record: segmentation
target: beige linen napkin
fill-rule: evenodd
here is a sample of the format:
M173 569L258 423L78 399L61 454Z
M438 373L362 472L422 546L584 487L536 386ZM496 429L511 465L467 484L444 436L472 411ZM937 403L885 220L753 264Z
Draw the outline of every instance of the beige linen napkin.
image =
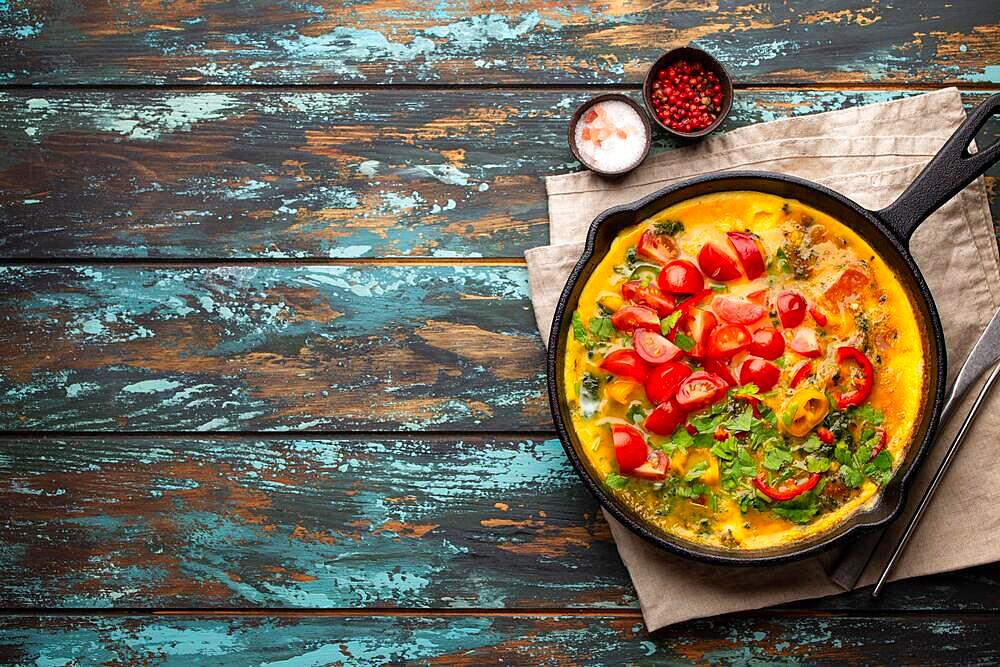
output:
M745 127L689 147L658 155L621 181L612 184L586 172L547 178L551 245L526 251L533 306L543 342L547 340L554 308L569 273L582 253L583 241L593 217L610 206L630 202L667 185L707 172L744 169L785 172L819 182L873 209L884 207L900 194L965 117L958 89L951 88L906 99ZM833 553L784 566L733 569L702 564L661 552L606 515L620 554L636 588L649 631L677 622L837 593L841 590L827 578L825 569L837 554ZM1000 264L983 182L981 178L927 220L914 235L910 246L935 298L945 328L951 379L1000 302ZM895 573L894 579L944 572L1000 560L1000 464L994 448L1000 433L1000 393L996 391L981 414ZM944 448L934 447L921 469L910 498L919 497ZM871 584L893 540L886 539L860 583ZM958 428L955 422L942 434L948 439ZM894 537L903 522L896 522L888 535ZM959 415L972 403L973 390Z

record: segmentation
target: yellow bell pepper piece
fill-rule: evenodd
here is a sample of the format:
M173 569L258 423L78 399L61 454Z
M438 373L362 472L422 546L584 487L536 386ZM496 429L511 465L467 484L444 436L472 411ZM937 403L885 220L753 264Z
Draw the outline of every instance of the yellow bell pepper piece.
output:
M606 385L606 392L609 397L616 402L622 405L627 405L632 394L639 386L637 382L623 379L617 379Z
M790 435L798 437L804 437L817 425L824 419L829 410L829 404L827 396L814 387L806 387L798 391L784 404L778 424ZM791 411L792 414L790 420L786 422L786 418Z

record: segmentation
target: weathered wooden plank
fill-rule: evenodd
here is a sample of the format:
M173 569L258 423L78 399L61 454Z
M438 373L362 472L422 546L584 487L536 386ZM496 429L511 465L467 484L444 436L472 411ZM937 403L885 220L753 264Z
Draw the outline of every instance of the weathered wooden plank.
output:
M0 441L0 504L18 511L0 517L0 597L6 606L37 607L465 607L630 606L635 597L596 504L574 474L557 440L501 440L490 438L423 438L288 440L239 439L17 440Z
M1000 656L995 638L1000 630L1000 618L979 616L931 617L798 617L732 616L680 625L649 635L635 617L428 616L424 617L273 617L184 616L180 617L6 617L0 620L0 656L9 664L137 664L180 665L195 662L205 665L321 665L438 664L461 665L508 664L518 665L693 664L996 664Z
M527 431L552 428L544 391L544 353L530 309L524 267L498 265L450 266L292 266L184 268L17 266L0 267L0 429L112 431L327 430L440 430Z
M742 4L734 0L615 3L594 2L564 6L530 0L508 3L341 2L322 0L308 4L257 0L237 3L216 1L184 4L101 4L78 8L44 1L0 4L0 35L5 43L0 69L0 81L19 83L400 83L404 82L491 83L615 83L640 81L648 64L666 49L691 43L713 52L730 67L737 80L747 82L883 82L1000 81L995 58L1000 16L996 2L870 2Z
M0 235L0 257L201 257L515 257L548 240L543 176L575 168L565 142L565 125L575 106L593 93L582 91L455 91L294 92L28 91L0 92ZM882 101L910 94L903 91L769 91L740 91L728 127ZM987 96L980 92L965 95L970 106ZM660 136L654 149L660 151L674 145ZM1000 137L999 119L985 133Z
M492 437L396 437L381 439L139 438L8 439L0 441L0 506L18 508L0 519L0 596L6 607L279 608L637 608L634 593L595 501L577 479L556 439L503 439ZM1000 611L1000 565L894 584L878 604L881 610ZM867 592L799 603L797 608L828 610L871 608Z

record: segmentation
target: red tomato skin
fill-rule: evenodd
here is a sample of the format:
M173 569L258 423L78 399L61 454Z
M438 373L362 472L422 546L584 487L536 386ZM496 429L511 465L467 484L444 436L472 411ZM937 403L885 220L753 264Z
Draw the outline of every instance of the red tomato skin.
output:
M624 298L637 304L649 307L655 310L660 318L666 317L676 309L676 300L671 296L663 292L653 284L643 286L640 281L628 281L622 285L621 292Z
M778 293L776 301L779 319L783 327L787 329L799 326L803 321L805 317L807 308L805 299L799 293L789 290L785 290Z
M644 384L649 374L649 366L634 350L626 349L613 351L605 357L601 364L601 368L615 375L629 378Z
M750 234L742 232L728 232L727 237L738 257L748 280L754 280L765 272L765 261L755 238Z
M707 354L708 358L721 359L729 359L747 349L752 339L747 329L740 325L727 325L713 330L709 339Z
M635 280L631 280L622 284L621 289L621 293L624 299L631 301L635 301L639 293L643 286L641 281Z
M756 330L752 335L752 339L747 351L753 355L769 360L773 360L779 357L784 353L785 347L785 340L776 329L770 327L767 327Z
M632 471L632 476L653 481L660 481L665 479L669 469L670 461L668 456L662 450L652 450L648 453L646 462Z
M815 358L820 357L822 353L820 348L815 330L808 327L798 329L788 346L795 352L807 358Z
M719 318L729 323L745 325L751 324L763 318L767 311L763 306L749 302L722 296L716 296L712 301L712 310Z
M644 386L647 397L651 403L655 405L667 402L673 399L681 382L691 374L690 367L678 361L671 361L658 366L651 371Z
M828 319L826 315L820 310L815 306L810 306L808 310L812 316L817 325L821 327L825 327L828 323Z
M636 352L642 359L651 364L662 364L676 359L683 355L683 351L666 338L659 334L648 330L635 330L633 342Z
M680 329L694 341L694 345L687 355L695 359L703 359L707 353L711 334L717 325L717 320L711 312L700 309L693 308L682 317L676 330Z
M637 328L646 329L656 332L660 331L660 321L656 311L645 306L627 306L620 309L611 316L612 325L618 330L628 333L634 332Z
M657 285L662 291L673 294L694 294L704 289L704 278L696 265L687 260L673 260L664 266L657 278Z
M621 472L627 472L633 470L646 462L648 454L648 448L642 435L639 431L632 427L624 425L614 424L612 428L612 436L616 458Z
M663 436L670 436L687 419L687 413L675 400L671 399L660 404L649 414L644 422L644 427L649 431L655 434Z
M752 384L756 385L761 392L768 392L776 385L780 378L780 369L771 362L757 358L748 358L740 365L739 376L741 385Z
M713 403L724 394L727 387L726 382L715 374L704 371L696 371L683 381L678 389L676 399L678 404L686 410L691 411L700 409Z
M698 255L698 263L703 273L714 280L723 281L733 280L742 276L736 261L712 242L708 242L701 249Z
M705 370L716 375L724 381L729 386L735 386L738 384L736 379L727 365L722 361L718 359L710 359L705 360L704 364Z
M660 263L665 264L676 258L678 254L675 242L668 236L656 234L652 229L647 229L641 236L636 248L637 253L642 256Z

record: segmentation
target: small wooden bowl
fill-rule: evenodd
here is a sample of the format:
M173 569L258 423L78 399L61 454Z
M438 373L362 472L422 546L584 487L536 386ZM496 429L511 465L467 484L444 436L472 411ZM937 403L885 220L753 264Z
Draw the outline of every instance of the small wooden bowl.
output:
M570 121L568 129L568 142L571 152L580 164L597 174L607 177L614 177L623 175L633 170L643 162L650 152L652 130L647 113L642 107L628 96L623 94L611 93L596 96L585 102L577 108ZM604 171L593 166L583 159L576 146L575 133L577 124L587 110L595 104L611 100L623 102L635 109L641 119L644 126L646 135L644 148L640 156L634 164L622 170L616 171Z
M643 98L649 114L658 127L675 136L686 139L695 139L700 138L712 132L721 125L728 116L731 109L733 98L733 87L731 77L722 64L707 52L693 47L681 47L666 52L652 64L645 77L643 88ZM722 89L723 102L715 121L705 128L691 132L683 132L664 125L656 115L652 97L653 85L659 71L680 60L700 63L705 69L716 74Z

